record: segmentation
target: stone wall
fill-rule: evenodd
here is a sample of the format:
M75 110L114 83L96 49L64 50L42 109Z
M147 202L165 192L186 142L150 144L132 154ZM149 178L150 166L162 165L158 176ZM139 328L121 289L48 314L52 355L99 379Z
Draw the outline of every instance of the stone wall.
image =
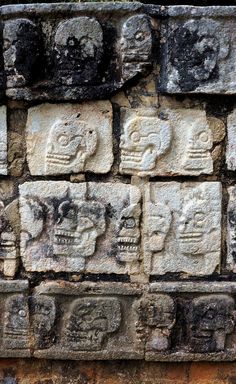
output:
M200 7L107 2L103 3L12 5L1 7L0 52L0 280L0 382L7 383L108 383L150 383L236 383L235 365L227 362L236 360L236 183L236 75L236 6ZM220 365L209 361L224 362L221 371Z

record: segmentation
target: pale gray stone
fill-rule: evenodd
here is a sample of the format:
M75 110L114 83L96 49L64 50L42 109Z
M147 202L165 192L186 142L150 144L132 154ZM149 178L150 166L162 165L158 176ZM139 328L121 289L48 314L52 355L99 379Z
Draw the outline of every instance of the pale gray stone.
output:
M24 265L27 271L48 271L53 270L57 272L63 271L95 273L138 273L140 265L140 232L139 223L141 210L139 205L140 195L140 190L136 187L119 183L83 183L75 184L63 181L39 181L25 183L20 186L21 245L21 254Z
M227 141L226 156L227 168L230 170L236 170L236 109L234 109L232 113L228 115L227 122Z
M0 133L0 174L3 175L7 175L7 111L5 106L1 106L0 109L0 126L1 124Z
M27 157L30 171L32 175L45 175L58 174L77 173L89 171L96 173L107 173L110 169L113 162L112 143L112 107L110 101L99 101L95 102L89 102L82 104L43 104L29 109L26 129Z
M227 269L230 271L236 272L236 218L236 187L232 186L227 189L229 197L229 200L227 210Z
M210 182L196 183L159 182L147 184L144 190L144 266L146 273L154 275L161 275L172 272L181 272L195 276L207 275L219 270L221 243L221 184L217 182Z
M122 132L120 140L121 159L120 166L120 172L139 176L172 175L198 175L203 173L210 174L213 172L213 160L211 156L211 151L213 144L213 134L208 124L205 111L196 109L178 109L157 111L155 108L146 108L134 109L122 108L121 113L121 120Z

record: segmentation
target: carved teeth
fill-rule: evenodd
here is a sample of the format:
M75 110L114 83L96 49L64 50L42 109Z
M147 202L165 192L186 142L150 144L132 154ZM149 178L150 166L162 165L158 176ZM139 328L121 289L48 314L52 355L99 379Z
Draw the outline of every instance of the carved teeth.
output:
M123 251L136 252L138 251L138 246L124 245L119 245L119 251Z
M138 241L138 239L137 238L129 237L119 237L118 240L118 242L131 243L137 243Z

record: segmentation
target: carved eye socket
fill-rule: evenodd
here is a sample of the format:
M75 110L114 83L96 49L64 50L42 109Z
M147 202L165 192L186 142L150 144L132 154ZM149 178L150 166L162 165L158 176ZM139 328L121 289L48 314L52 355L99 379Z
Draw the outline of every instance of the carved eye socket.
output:
M139 31L135 34L135 39L138 41L143 41L145 38L145 36L143 32Z
M133 142L135 142L135 143L140 141L140 135L138 131L134 131L134 133L133 131L130 137Z
M20 311L18 312L21 318L22 317L26 317L26 311L21 309L22 310L18 310Z
M202 142L206 142L210 139L209 138L208 134L204 131L202 131L201 133L200 131L198 138L199 136L199 138Z
M194 216L196 224L196 225L201 226L202 226L205 218L204 214L201 212L197 212L197 214L196 212Z
M124 227L127 228L134 228L135 226L135 222L134 218L128 218L124 220Z
M68 136L64 134L61 134L58 138L58 143L62 146L67 146L69 144L70 140Z

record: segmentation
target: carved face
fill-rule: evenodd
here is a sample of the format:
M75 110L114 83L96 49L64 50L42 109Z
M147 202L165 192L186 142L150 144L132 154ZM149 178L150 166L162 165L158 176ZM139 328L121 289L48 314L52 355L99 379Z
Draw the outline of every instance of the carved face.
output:
M95 152L97 144L97 133L95 127L88 127L84 121L80 121L78 116L70 119L60 120L53 125L51 129L47 147L46 164L46 170L50 173L64 171L70 172L72 167L77 172L83 171L87 159Z
M72 84L87 83L95 80L98 75L98 67L101 61L103 54L103 31L98 21L93 18L85 17L77 17L60 23L55 34L55 46L54 50L55 60L55 72L58 76L62 76L58 79L63 83L70 85Z
M72 203L69 199L60 204L58 210L59 218L54 230L53 251L55 255L60 255L86 257L93 255L95 251L97 237L104 233L106 225L105 220L105 209L103 205L95 201Z
M10 224L5 212L4 208L4 204L0 199L0 258L5 259L13 259L16 255L16 237Z
M187 153L182 166L186 169L203 169L206 167L211 165L212 161L209 151L212 147L213 143L212 138L212 132L207 126L203 128L202 126L196 126L190 133L188 144Z
M149 203L149 211L147 227L148 226L149 245L149 249L154 252L157 251L161 251L164 247L165 240L170 228L172 217L171 212L168 206L163 204L157 204Z
M148 62L150 61L152 46L152 38L149 18L145 15L137 15L129 18L122 27L121 48L123 62Z
M180 249L183 253L187 254L198 255L204 254L205 250L205 243L203 240L203 236L206 230L208 224L207 211L208 213L207 204L207 200L203 200L194 198L185 204L183 208L182 214L179 220L179 241Z
M77 300L72 304L71 314L67 323L66 330L66 338L70 346L74 350L100 350L105 336L116 331L119 328L121 320L121 310L119 301L115 298L111 299L108 298L104 299L87 299L86 298Z
M28 345L29 318L28 310L28 306L27 299L20 295L14 295L6 300L5 309L5 314L3 336L5 345L12 346L15 348L26 348Z
M121 150L121 169L126 170L148 171L153 169L156 164L156 160L167 151L170 146L171 138L171 129L167 121L161 120L156 117L138 117L129 120L124 126L124 132L121 136L120 146Z
M235 322L234 300L230 297L225 295L211 295L194 299L190 308L190 343L193 350L197 352L212 352L224 350L225 346L226 335L232 333L234 328Z
M50 340L49 339L50 333L54 324L56 315L56 311L55 302L53 298L44 296L40 296L31 298L31 306L32 322L34 334L38 347L42 347L48 344Z
M140 206L136 204L133 204L122 210L120 219L119 223L118 242L119 256L119 260L124 261L131 261L139 259L139 245L140 237L139 222L141 211Z
M40 54L40 40L37 26L29 20L25 19L14 19L6 22L3 30L4 42L4 59L7 76L8 87L23 86L32 80ZM37 65L37 72L39 69Z

